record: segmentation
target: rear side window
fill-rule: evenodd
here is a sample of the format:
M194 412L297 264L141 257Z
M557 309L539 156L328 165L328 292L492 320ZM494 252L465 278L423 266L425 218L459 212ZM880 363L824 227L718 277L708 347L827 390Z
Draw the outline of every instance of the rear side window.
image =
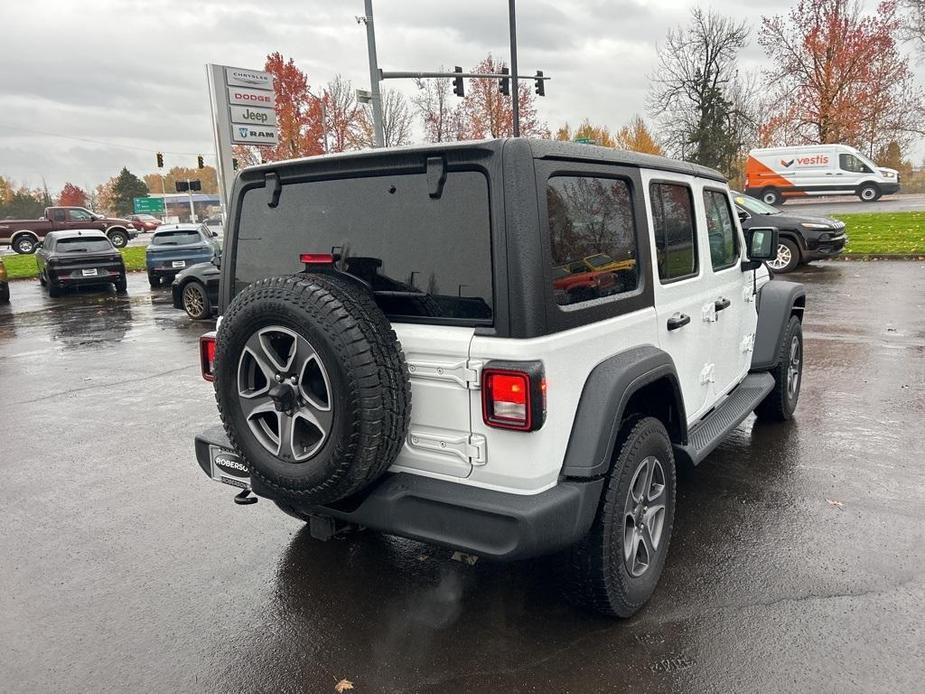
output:
M712 190L704 190L704 201L712 266L714 270L729 268L737 262L739 255L739 248L738 235L734 225L727 195L723 192Z
M698 271L698 259L692 194L688 185L656 182L651 184L650 192L658 271L660 278L664 283L695 275Z
M390 319L417 322L490 323L492 318L492 271L488 179L478 171L449 172L440 197L431 197L426 174L391 175L285 184L275 209L268 206L265 188L253 188L244 194L235 249L235 293L260 278L302 271L301 253L332 253L340 256L337 269L354 275L370 285L378 305Z
M584 176L554 176L549 179L547 186L547 204L553 272L553 294L558 305L571 305L633 291L638 285L637 251L632 204L628 185L623 180Z

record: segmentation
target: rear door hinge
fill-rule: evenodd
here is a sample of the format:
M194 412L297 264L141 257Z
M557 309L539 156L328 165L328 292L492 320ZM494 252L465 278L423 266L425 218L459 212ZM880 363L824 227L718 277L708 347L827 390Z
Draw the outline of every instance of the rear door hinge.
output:
M469 442L467 450L469 457L470 464L474 466L481 466L486 464L487 460L487 441L485 436L480 434L471 434L469 437Z
M703 368L700 374L700 383L704 385L706 384L715 382L715 363L707 363Z
M443 381L452 381L467 389L476 390L480 388L480 377L482 362L478 360L464 360L456 362L431 362L416 360L408 360L408 367L409 374L413 378Z

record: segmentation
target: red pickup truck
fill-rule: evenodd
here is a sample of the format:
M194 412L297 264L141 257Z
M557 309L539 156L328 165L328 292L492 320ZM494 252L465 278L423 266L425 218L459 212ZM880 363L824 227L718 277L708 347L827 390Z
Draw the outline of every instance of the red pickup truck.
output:
M129 240L137 235L137 231L128 220L116 218L107 218L80 207L47 207L43 217L37 220L0 220L0 244L10 244L14 251L21 254L29 254L35 252L38 243L47 233L59 230L94 229L104 231L115 247L120 248L126 246Z

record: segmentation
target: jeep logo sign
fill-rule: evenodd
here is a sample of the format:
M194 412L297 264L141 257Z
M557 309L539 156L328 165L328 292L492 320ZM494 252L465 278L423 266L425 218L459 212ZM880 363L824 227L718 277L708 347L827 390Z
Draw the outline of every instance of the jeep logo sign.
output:
M237 87L228 87L229 105L245 105L271 108L275 107L275 92Z
M277 123L275 110L271 109L256 108L245 106L231 106L230 109L232 123L239 124L250 124L264 126L273 126Z

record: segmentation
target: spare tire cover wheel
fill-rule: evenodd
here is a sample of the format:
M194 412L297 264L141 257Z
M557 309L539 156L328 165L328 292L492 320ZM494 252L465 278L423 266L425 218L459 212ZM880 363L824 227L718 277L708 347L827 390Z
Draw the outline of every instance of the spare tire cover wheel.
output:
M362 297L365 288L307 273L293 276L268 278L254 283L238 294L226 312L217 335L215 392L226 433L247 464L252 476L275 496L295 498L307 504L326 504L354 494L382 474L394 461L406 434L410 408L410 385L400 344L392 331L382 336L387 320L368 296Z

